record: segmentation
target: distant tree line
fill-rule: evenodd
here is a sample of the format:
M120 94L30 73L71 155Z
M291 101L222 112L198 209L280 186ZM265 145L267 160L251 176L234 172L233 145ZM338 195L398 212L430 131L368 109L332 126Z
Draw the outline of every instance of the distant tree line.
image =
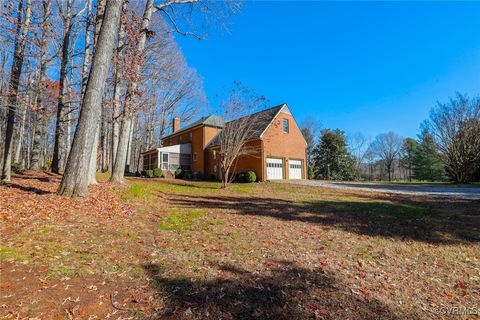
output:
M416 138L404 138L393 132L378 134L370 143L364 135L358 133L348 137L341 129L322 129L316 135L311 122L304 126L302 131L308 144L307 153L308 173L309 179L342 180L387 180L450 181L459 183L480 182L480 97L469 98L464 95L458 94L446 103L440 103L431 110L429 118L421 124L420 132Z

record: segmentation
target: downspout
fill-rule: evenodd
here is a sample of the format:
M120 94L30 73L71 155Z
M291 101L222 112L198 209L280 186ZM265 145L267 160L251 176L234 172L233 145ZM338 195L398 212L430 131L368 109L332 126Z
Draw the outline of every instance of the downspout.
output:
M260 181L265 181L264 170L265 172L265 166L264 149L264 142L262 137L261 142L261 160L262 164L261 169L261 174L262 180Z

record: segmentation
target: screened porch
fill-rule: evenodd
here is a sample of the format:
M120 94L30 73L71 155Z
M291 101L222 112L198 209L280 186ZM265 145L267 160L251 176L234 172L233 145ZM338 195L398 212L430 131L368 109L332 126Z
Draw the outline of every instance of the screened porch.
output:
M169 171L174 172L179 168L183 170L187 171L191 170L191 144L187 143L159 148L152 150L143 153L143 170L150 170L156 168L160 168L165 171Z

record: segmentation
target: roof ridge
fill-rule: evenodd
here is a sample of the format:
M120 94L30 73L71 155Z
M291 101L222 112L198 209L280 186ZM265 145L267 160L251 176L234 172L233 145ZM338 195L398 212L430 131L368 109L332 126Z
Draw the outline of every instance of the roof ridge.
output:
M266 109L260 110L256 112L231 120L226 123L228 123L239 120L244 118L253 116L263 112L269 111L278 108L282 108L286 105L287 105L286 103L282 103L282 104L271 107Z

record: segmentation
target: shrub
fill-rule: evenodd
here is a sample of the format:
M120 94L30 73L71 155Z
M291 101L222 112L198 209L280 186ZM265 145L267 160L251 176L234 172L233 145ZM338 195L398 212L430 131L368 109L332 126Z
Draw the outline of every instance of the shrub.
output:
M177 168L175 172L175 178L183 178L185 176L185 172L180 168Z
M255 182L257 178L255 172L251 171L246 171L248 172L242 172L238 173L236 177L236 181L242 183L250 183Z
M154 176L154 171L152 170L146 170L146 177L149 178L153 178Z
M251 171L247 171L249 172L246 172L245 177L245 182L249 183L256 182L257 178L255 172Z
M153 176L158 178L159 177L163 177L163 172L161 168L157 168L153 169Z
M146 171L144 170L140 172L140 175L143 177L147 176L146 175Z
M308 168L308 179L314 179L314 170L313 166L309 165Z
M245 172L241 172L237 173L236 177L235 181L236 179L236 182L240 182L241 183L245 182Z
M11 171L13 171L15 173L20 173L23 169L22 165L19 163L12 163L11 166Z

